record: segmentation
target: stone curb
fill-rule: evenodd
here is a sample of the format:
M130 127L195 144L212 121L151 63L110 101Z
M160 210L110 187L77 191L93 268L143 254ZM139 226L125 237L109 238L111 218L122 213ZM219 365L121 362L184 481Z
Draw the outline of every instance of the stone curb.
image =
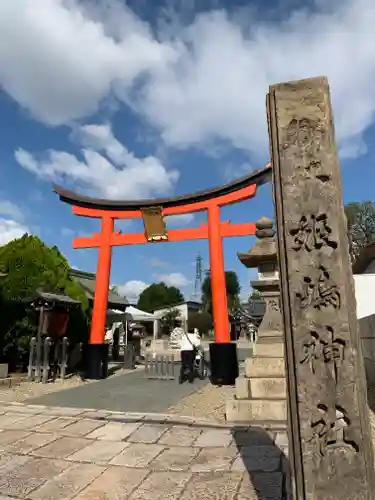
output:
M169 414L125 412L106 410L91 408L63 407L53 407L42 405L37 405L24 403L0 401L0 404L8 408L20 409L21 408L29 408L31 414L38 414L39 409L41 413L47 411L50 415L58 417L82 417L87 413L91 414L86 417L92 420L103 420L123 422L144 422L160 424L182 425L218 428L232 428L233 424L217 422L211 420L197 419L192 417Z
M26 408L30 409L30 414L37 414L47 411L50 415L58 417L83 417L87 413L86 417L92 420L113 421L125 423L136 422L176 425L216 429L226 429L247 430L251 428L262 426L266 430L285 430L286 425L280 424L273 424L269 422L254 422L250 424L230 422L216 422L211 420L199 419L192 417L169 414L125 412L114 411L91 408L63 407L53 407L42 405L37 405L15 402L9 403L0 401L6 408L13 408L15 409Z

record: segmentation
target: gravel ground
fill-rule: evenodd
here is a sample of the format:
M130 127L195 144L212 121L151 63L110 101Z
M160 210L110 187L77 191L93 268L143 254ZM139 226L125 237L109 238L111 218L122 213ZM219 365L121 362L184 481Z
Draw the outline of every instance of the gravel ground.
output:
M21 382L20 385L9 388L1 387L0 390L0 401L9 403L12 402L23 402L30 398L30 399L39 397L47 394L77 387L85 384L89 384L91 382L84 382L78 377L73 377L62 381L57 381L53 383L44 384L31 382Z
M182 416L189 416L197 418L213 419L220 422L225 421L225 402L228 398L233 397L234 391L234 387L216 387L210 384L208 384L201 389L190 395L184 398L176 405L168 409L168 413Z

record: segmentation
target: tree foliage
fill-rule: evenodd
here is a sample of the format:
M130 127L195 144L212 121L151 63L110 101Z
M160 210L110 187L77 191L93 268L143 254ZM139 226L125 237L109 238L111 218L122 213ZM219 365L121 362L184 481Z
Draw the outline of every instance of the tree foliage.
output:
M184 302L184 297L180 290L173 286L168 286L163 282L158 283L154 283L152 284L144 290L142 292L139 297L137 305L138 308L147 312L151 312L159 308L168 307L179 302Z
M189 331L193 331L196 327L201 334L207 334L213 327L213 319L211 314L207 312L203 311L204 312L193 312L189 313L188 318L188 327Z
M241 289L237 274L233 271L226 271L225 274L226 288L228 307L228 312L234 311L239 305L239 296ZM206 311L212 314L212 299L211 276L207 275L204 280L202 286L202 300L204 307Z
M179 310L174 308L171 308L161 317L160 322L161 331L162 335L170 335L176 324L176 320L178 320L181 314Z
M345 206L345 212L347 220L348 234L351 257L353 261L359 254L362 248L363 248L375 240L375 203L370 201L366 201L361 203L357 202L352 202Z
M24 363L28 350L30 338L36 334L38 318L36 312L30 309L29 300L35 297L37 290L65 294L74 299L81 301L81 308L71 313L68 328L68 333L82 340L88 336L89 319L88 312L89 306L88 301L82 289L70 276L68 263L56 246L48 247L36 236L25 235L20 238L12 241L0 248L0 270L8 276L0 278L0 301L2 321L0 325L0 357L12 366L20 362Z

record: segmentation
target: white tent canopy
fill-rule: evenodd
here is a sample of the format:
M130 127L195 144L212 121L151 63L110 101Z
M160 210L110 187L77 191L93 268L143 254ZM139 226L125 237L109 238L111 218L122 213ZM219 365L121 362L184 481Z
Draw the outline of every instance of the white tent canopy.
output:
M153 334L154 340L157 336L158 330L158 326L159 318L155 315L141 310L133 306L128 306L125 312L120 311L115 309L111 309L107 311L107 320L111 320L113 322L112 329L116 327L119 321L125 323L125 331L127 334L127 327L130 322L153 322Z
M133 306L128 306L126 309L126 314L129 314L134 321L153 321L159 319L156 315L143 311Z

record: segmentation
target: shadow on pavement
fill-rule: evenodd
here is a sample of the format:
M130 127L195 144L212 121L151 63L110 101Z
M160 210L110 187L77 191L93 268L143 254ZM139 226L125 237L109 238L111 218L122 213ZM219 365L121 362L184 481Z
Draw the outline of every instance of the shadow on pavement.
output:
M279 446L275 444L276 435L280 432L285 434L286 430L280 431L268 431L259 426L244 427L238 426L232 429L233 437L241 458L239 466L247 472L247 476L241 488L250 490L241 494L245 498L256 498L260 500L288 500L291 498L290 493L290 465L285 453L287 446Z

